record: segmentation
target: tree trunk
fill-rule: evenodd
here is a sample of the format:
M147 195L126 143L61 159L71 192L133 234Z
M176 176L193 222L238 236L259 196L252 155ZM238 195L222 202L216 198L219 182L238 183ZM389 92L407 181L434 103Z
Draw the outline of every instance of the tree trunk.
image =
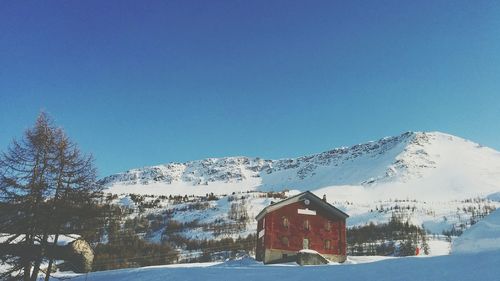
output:
M43 259L46 255L46 249L48 244L47 242L48 238L48 234L44 234L42 238L39 254L36 256L35 263L33 267L33 273L32 271L31 281L36 281L38 277L40 270L41 263Z
M53 262L54 262L54 258L52 256L49 260L49 262L46 273L45 280L45 281L49 281L52 268ZM58 241L59 235L60 234L56 234L55 236L53 245L56 246Z

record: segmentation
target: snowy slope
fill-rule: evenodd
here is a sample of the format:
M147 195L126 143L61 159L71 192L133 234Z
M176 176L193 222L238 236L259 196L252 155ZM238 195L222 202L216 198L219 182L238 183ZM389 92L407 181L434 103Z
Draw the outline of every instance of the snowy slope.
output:
M84 280L101 281L116 280L125 281L132 280L136 281L145 280L153 281L158 280L175 280L196 281L201 280L210 281L229 280L250 281L257 280L264 281L287 280L291 281L312 280L351 280L355 281L376 280L384 281L399 280L413 281L430 280L452 281L483 280L481 281L499 280L500 270L500 252L494 252L464 255L453 255L425 258L396 258L359 264L351 264L316 266L307 266L303 267L290 265L271 266L258 263L244 263L239 265L235 263L203 266L199 264L188 267L162 266L108 271L91 273L87 276L83 275L71 280L79 281ZM75 277L73 274L66 277Z
M497 210L467 230L459 237L453 241L452 248L452 254L474 253L488 251L496 251L500 250L500 211Z
M234 192L251 190L270 191L280 191L284 189L299 190L321 190L339 200L360 201L394 198L414 198L422 200L438 201L469 198L477 196L483 197L500 191L500 153L494 150L455 136L437 132L428 133L418 132L410 132L394 137L390 137L350 147L339 148L313 155L296 158L273 160L243 157L212 158L182 163L173 163L136 169L104 178L102 181L111 193L165 194L185 194L204 195L211 192L218 194L228 194Z
M319 198L326 194L328 202L348 213L350 217L347 222L349 227L375 223L387 222L394 215L415 225L422 225L435 236L450 230L455 235L466 229L496 208L500 208L500 200L495 200L500 192L500 153L461 138L441 133L415 133L411 132L347 148L341 148L314 155L292 159L270 160L243 157L215 158L183 163L175 163L133 170L108 177L103 180L111 192L120 194L115 203L138 210L140 205L131 201L128 193L157 195L144 198L145 202L159 201L159 205L140 212L136 211L129 217L152 215L165 217L165 213L169 214L168 219L193 225L179 234L191 239L213 239L246 237L256 231L254 216L272 201L280 199L267 198L263 191L290 189L286 196L293 195L303 190L312 190ZM244 225L221 233L209 230L226 224L233 225L239 222L231 217L230 210L233 204L238 204L245 209L247 220ZM449 243L442 237L436 237L432 242L431 252L449 253ZM145 238L154 242L162 242L164 226L157 231L145 234ZM178 202L159 196L163 195L189 195L189 202ZM220 195L217 200L206 201L205 195L212 192ZM232 201L232 192L238 200ZM257 190L262 192L246 192Z
M266 192L246 192L233 195L220 196L215 200L208 200L203 196L198 197L190 196L187 202L179 201L160 196L144 196L140 203L134 202L129 195L118 195L113 203L135 210L130 214L129 218L143 216L163 217L162 221L171 220L191 225L178 234L191 239L214 239L246 237L256 232L256 222L254 218L263 208L280 198L270 198ZM327 201L350 215L347 221L348 227L365 225L371 222L376 224L388 222L394 214L404 221L408 221L415 225L423 225L433 236L429 237L432 255L449 254L449 242L441 233L453 229L460 231L468 228L472 223L476 222L496 208L500 208L500 202L477 198L460 201L455 200L438 202L428 202L416 200L401 199L376 200L369 202L358 202L338 201L328 196ZM164 234L165 226L161 226L158 230L147 232L144 236L147 240L157 243L161 242ZM248 218L243 222L230 213L234 205L239 206L243 212L239 215ZM285 197L293 196L299 191L279 193ZM322 190L314 191L318 196L322 196ZM218 227L224 227L224 232L218 231ZM156 206L151 206L153 202L157 202ZM234 228L229 226L239 225Z

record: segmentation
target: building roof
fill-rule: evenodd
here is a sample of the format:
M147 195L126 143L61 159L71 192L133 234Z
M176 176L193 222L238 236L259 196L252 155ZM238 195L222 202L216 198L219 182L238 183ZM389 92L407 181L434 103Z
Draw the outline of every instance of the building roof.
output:
M256 216L256 220L259 220L265 216L266 214L281 208L282 207L294 203L308 199L315 205L323 209L327 212L335 216L345 219L349 217L347 214L325 201L320 198L311 192L310 191L306 191L291 197L278 202L272 204L266 207Z

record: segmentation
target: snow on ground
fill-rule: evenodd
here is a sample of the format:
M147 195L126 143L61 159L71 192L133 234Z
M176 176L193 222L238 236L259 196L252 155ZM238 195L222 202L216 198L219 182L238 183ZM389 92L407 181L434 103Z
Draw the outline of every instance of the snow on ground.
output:
M339 280L363 281L367 280L388 281L402 280L409 281L434 280L447 281L491 281L499 281L500 271L500 217L500 211L496 211L462 235L472 239L464 239L465 243L454 243L454 254L457 248L464 247L468 250L473 249L475 251L457 251L462 254L445 255L449 248L439 239L433 239L437 252L430 253L435 256L406 257L402 258L374 256L349 256L346 262L342 264L333 263L328 265L302 267L292 263L277 265L264 265L246 256L221 263L205 263L159 266L98 272L77 276L73 281L110 281L115 280L126 281L130 280L139 281L143 280L154 281L182 280L187 281L195 280L214 281L229 280L248 281L252 280L267 281L285 280L290 281L313 280L317 281L334 279ZM491 249L493 239L496 241L496 249ZM65 277L65 273L60 273L58 277ZM76 277L73 273L66 277ZM437 256L441 250L444 255Z
M390 259L394 259L397 257L379 256L348 256L346 262L343 264L356 264L369 263L381 261Z
M219 196L217 200L202 200L198 197L189 197L190 202L175 202L167 198L151 197L145 197L144 202L149 203L159 200L158 206L145 209L140 213L139 208L131 199L129 195L118 195L114 202L125 207L131 208L135 211L129 215L129 219L138 216L161 215L168 211L170 214L168 219L177 221L181 223L189 223L196 222L193 227L188 227L177 233L191 239L214 239L246 237L256 232L256 222L254 218L261 210L271 202L280 199L266 198L266 193L258 192L243 192L232 195ZM448 254L449 250L449 242L441 235L443 230L450 230L453 226L457 229L464 229L468 227L473 217L492 209L500 207L500 202L477 198L466 201L460 201L430 202L406 199L398 199L378 200L370 202L341 201L328 190L322 189L313 191L317 196L321 197L326 193L328 202L350 215L347 221L348 227L361 226L370 223L380 224L388 222L393 214L399 215L402 220L419 226L423 225L432 235L429 236L432 255ZM210 225L233 224L238 222L230 218L231 204L239 204L243 206L249 219L242 228L224 231L213 231L205 227ZM145 234L145 238L152 242L161 243L164 226L155 232ZM290 190L285 196L291 196L298 193L298 190ZM202 206L202 208L193 208L197 206Z
M474 225L453 241L452 248L452 253L456 254L469 253L488 251L500 250L500 210L497 210L485 218Z
M413 281L429 280L454 281L480 280L485 281L498 281L500 273L500 251L460 255L439 256L426 258L384 258L375 262L368 257L362 257L371 262L356 263L356 262L341 264L317 266L265 266L259 263L245 264L238 266L225 266L225 264L210 264L207 268L199 264L184 267L160 266L97 272L83 275L71 280L78 281L110 281L114 280L127 281L139 281L143 280L156 281L182 280L187 281L221 281L225 280L252 281L256 280L263 281L272 281L281 280L294 281L313 280L317 281L326 280L340 280L363 281L367 280L388 281L398 280Z
M217 234L209 230L204 231L202 226L191 228L187 228L181 233L184 237L201 240L206 239L214 239L246 237L250 234L254 234L257 227L254 217L266 206L276 199L266 198L264 193L245 193L236 193L233 195L221 196L216 200L204 201L199 198L190 197L191 202L184 202L178 203L164 198L150 197L144 198L145 202L151 202L159 199L159 206L145 209L141 214L138 207L131 199L129 195L120 195L112 202L124 207L130 208L135 211L129 215L128 218L133 218L139 215L145 216L150 215L161 215L167 211L171 212L169 219L175 220L180 223L190 223L196 221L199 225L208 224L212 224L217 221L229 223L235 223L234 219L229 218L229 214L231 209L232 204L240 204L246 212L248 219L244 228L237 231L229 231ZM145 237L151 242L160 243L162 234L165 229L161 228L157 232L149 234ZM291 196L292 192L284 194ZM199 209L195 206L201 206Z
M429 254L430 256L449 255L451 250L451 243L447 241L444 239L434 239L430 238L427 242L429 246Z
M154 194L155 195L190 195L203 196L208 193L221 194L229 194L233 192L238 192L257 189L260 184L260 180L250 176L243 184L240 182L214 182L207 185L193 185L192 183L178 182L170 184L166 184L162 182L153 182L145 184L139 184L117 183L110 186L107 191L115 194L130 193L148 195Z
M319 197L326 195L328 202L350 215L347 221L348 227L365 225L372 222L376 224L388 222L394 212L404 216L403 220L407 220L411 223L419 226L423 225L430 233L439 234L446 230L450 230L452 226L457 226L470 223L471 216L475 213L476 215L481 212L486 213L495 208L500 208L500 201L491 201L487 199L475 198L464 201L457 200L439 201L426 201L409 198L402 198L386 196L388 198L384 200L371 200L367 199L363 196L359 196L355 193L357 189L353 187L345 187L340 189L330 188L326 188L315 190L312 192ZM351 197L344 197L344 193L349 190L354 191Z

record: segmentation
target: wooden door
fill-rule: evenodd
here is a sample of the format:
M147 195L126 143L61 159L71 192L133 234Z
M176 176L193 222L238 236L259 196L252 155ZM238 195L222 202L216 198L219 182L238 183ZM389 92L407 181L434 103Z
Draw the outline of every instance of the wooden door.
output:
M303 249L309 249L309 240L308 238L304 238L303 241Z

